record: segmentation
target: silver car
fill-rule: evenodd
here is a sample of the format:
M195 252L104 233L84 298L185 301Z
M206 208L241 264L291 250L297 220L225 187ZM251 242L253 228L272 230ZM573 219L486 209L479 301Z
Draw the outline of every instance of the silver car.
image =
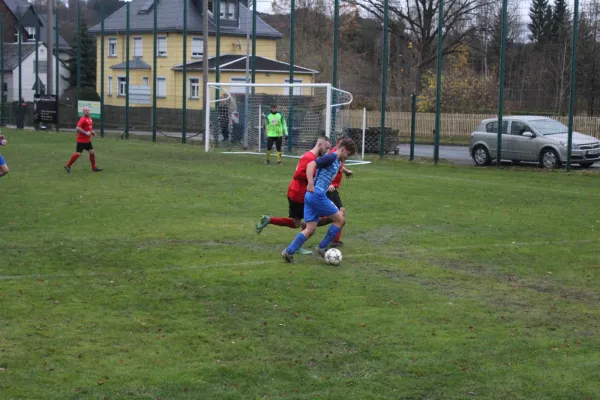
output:
M503 118L501 159L505 160L531 162L539 162L541 166L548 168L555 168L567 162L568 127L557 121L547 117L527 116L508 116ZM478 166L489 165L493 159L497 159L497 142L498 122L497 118L483 120L471 135L469 150L472 157ZM575 132L573 132L571 162L585 168L589 167L600 160L600 141L594 137Z

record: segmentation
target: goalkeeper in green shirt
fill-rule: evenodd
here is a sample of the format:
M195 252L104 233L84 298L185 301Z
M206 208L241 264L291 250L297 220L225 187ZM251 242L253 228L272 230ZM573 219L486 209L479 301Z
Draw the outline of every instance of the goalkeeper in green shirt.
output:
M288 131L286 122L282 114L277 111L277 105L272 105L270 114L267 115L265 121L265 131L267 136L266 159L265 164L270 164L271 149L275 143L277 152L277 164L281 166L281 152L283 135L288 136Z

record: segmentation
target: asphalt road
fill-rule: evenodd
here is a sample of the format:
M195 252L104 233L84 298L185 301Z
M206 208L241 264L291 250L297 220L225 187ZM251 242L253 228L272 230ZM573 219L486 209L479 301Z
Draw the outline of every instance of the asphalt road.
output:
M466 165L475 166L475 164L470 156L468 147L464 146L440 146L439 151L439 155L440 159L444 159L457 165ZM415 145L415 158L426 158L433 159L434 146L430 145ZM398 147L400 155L410 155L410 146L407 144L403 144ZM593 165L590 169L600 172L600 163L598 163ZM525 164L519 164L525 166L529 165L536 168L538 164L532 163ZM511 165L511 161L507 161L502 164ZM574 165L574 168L578 169L578 166Z

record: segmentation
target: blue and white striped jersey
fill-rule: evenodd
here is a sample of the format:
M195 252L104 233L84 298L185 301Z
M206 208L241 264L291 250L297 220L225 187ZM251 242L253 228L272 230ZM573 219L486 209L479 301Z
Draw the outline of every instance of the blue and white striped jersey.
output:
M337 153L329 153L325 155L318 158L315 161L317 165L317 170L314 182L315 189L326 193L329 186L338 172L341 164L341 162L337 157Z

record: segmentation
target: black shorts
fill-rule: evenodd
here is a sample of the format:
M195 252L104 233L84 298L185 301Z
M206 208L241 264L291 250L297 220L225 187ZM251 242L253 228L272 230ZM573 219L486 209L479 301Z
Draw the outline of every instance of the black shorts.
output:
M283 138L281 137L268 137L267 140L267 149L269 152L272 148L274 143L275 143L277 151L280 152L281 152Z
M289 218L301 220L304 218L304 203L299 203L292 200L288 197L289 209Z
M91 150L93 150L93 146L91 142L87 143L83 143L77 142L76 151L77 153L81 153L85 150L87 150L89 152Z
M327 191L327 196L336 206L339 209L343 208L343 204L338 191L337 188L333 191Z

